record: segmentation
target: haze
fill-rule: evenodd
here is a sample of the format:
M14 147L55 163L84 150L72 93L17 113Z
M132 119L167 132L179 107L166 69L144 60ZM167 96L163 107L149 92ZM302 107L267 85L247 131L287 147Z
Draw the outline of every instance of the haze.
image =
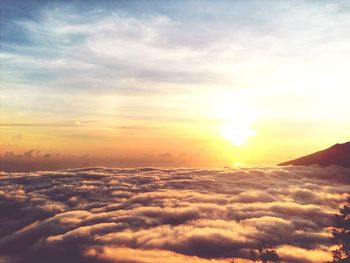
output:
M350 126L350 111L348 105L350 78L350 8L348 1L198 1L49 1L1 1L2 16L1 33L0 152L8 170L21 163L29 163L34 170L42 168L32 163L41 163L47 169L70 167L73 159L77 167L83 164L117 166L242 166L275 164L347 140Z

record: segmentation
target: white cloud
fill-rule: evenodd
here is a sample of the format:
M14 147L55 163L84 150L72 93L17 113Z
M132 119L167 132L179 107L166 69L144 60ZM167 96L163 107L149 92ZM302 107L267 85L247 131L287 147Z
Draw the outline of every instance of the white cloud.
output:
M176 262L187 257L194 262L207 262L206 259L218 260L231 257L249 259L249 250L256 247L262 242L266 242L276 247L281 256L288 262L323 262L329 253L330 239L329 228L332 224L333 216L350 191L348 183L350 173L348 169L338 167L320 168L316 166L233 170L175 169L156 169L150 168L128 169L98 168L76 169L52 172L20 173L2 173L0 179L0 207L5 216L0 227L0 251L6 258L6 262L23 262L27 260L41 262L49 257L58 262L104 262L104 260L123 262L155 262L150 259L157 253L168 255Z
M140 104L151 111L152 115L161 120L160 109L169 113L185 111L187 118L194 122L199 119L208 118L218 102L213 102L213 97L221 99L231 92L230 101L234 103L243 102L238 92L244 90L249 91L247 107L251 106L264 114L263 118L274 119L322 122L340 120L345 124L348 114L338 114L347 111L348 88L350 81L348 71L349 37L350 20L345 3L331 3L291 2L268 4L257 1L240 5L223 3L217 4L207 2L202 4L190 3L188 8L195 8L192 17L178 14L178 9L168 13L146 12L142 14L123 11L116 9L104 10L92 5L91 10L83 11L61 5L40 10L34 20L17 20L17 25L21 26L30 44L19 44L8 47L1 52L4 84L1 95L4 107L27 112L47 112L53 120L63 115L56 110L68 110L73 115L84 115L99 120L116 118L114 102L105 102L112 107L102 107L97 99L105 96L118 97L117 105L128 105L128 109L118 108L118 112L144 117L137 109ZM323 107L331 102L332 107ZM131 100L137 96L142 100ZM197 10L204 12L202 17ZM212 18L207 20L204 14ZM90 109L102 109L96 112Z

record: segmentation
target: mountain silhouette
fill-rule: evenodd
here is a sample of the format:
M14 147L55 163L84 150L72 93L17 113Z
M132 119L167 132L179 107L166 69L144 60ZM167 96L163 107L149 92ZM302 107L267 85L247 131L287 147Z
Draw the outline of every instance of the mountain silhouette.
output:
M336 144L331 147L321 151L292 160L278 164L279 166L294 165L308 165L317 164L321 166L337 165L350 168L350 141L342 144Z

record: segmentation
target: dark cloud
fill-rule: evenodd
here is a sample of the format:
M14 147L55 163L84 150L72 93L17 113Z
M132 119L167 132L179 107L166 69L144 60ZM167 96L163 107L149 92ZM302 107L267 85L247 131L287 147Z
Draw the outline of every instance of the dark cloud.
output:
M328 250L330 239L329 227L332 223L333 215L350 191L349 180L350 170L338 167L321 168L316 167L285 167L257 169L170 169L140 168L132 169L94 168L72 169L59 171L22 173L0 173L0 262L47 262L49 257L51 262L165 262L166 257L172 262L188 261L193 262L222 262L229 257L248 258L250 249L255 248L262 242L267 242L275 247L286 262L323 262L330 254Z
M7 158L31 158L39 155L40 151L35 149L29 149L31 150L24 151L23 154L17 154L13 152L5 152L2 157Z
M25 151L23 155L23 157L30 157L34 156L34 155L39 153L40 152L35 149L33 149L31 150Z
M65 154L50 152L41 152L35 149L29 149L21 153L10 151L0 154L0 171L11 172L26 172L56 170L61 170L69 168L75 168L99 166L106 167L130 167L143 166L170 167L168 166L177 167L182 167L189 164L190 158L185 159L174 156L170 153L130 155L119 154L107 156L97 156L89 154L74 155L72 154Z

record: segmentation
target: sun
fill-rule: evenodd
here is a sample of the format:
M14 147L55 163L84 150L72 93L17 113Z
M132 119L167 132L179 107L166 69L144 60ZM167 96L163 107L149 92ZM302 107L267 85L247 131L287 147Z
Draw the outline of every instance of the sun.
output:
M246 142L248 138L254 136L255 132L250 128L245 126L246 125L241 125L238 123L228 123L230 124L226 124L221 127L221 136L229 141L233 144L238 146L242 145Z
M222 116L224 116L222 125L220 127L220 134L223 138L227 140L233 144L239 146L244 144L251 137L255 135L255 131L251 127L252 123L254 119L254 115L251 110L248 110L243 107L226 107Z

